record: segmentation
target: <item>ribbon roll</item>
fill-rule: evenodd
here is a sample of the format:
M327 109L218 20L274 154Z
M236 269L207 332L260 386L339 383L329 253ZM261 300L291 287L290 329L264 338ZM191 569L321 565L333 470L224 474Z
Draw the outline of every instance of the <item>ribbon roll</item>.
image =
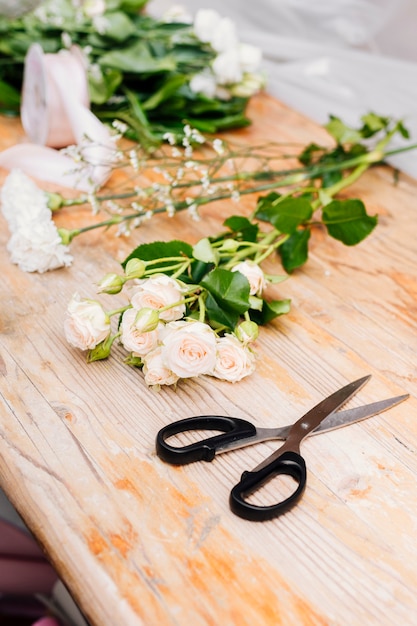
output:
M72 125L71 116L67 110L68 96L74 104L89 109L89 101L87 79L82 57L79 49L74 46L70 51L62 51L57 54L44 54L40 44L33 44L28 51L25 61L22 92L21 119L23 127L29 139L34 143L56 148L61 148L77 143L76 130ZM62 77L66 85L64 94L61 83Z
M115 144L108 130L89 109L88 87L84 59L79 48L74 46L69 50L62 50L56 54L44 53L39 44L32 44L25 59L21 114L22 125L31 143L19 144L7 149L0 154L0 166L9 169L18 168L36 178L85 191L89 191L104 184L110 173ZM74 145L78 145L82 154L83 167L72 158L56 149Z

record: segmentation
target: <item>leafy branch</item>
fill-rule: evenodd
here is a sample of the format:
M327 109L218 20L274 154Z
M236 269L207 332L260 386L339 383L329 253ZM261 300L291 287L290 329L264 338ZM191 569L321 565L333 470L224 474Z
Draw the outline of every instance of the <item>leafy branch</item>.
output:
M142 225L154 215L166 213L169 217L186 210L196 219L202 207L210 203L229 198L238 202L243 195L259 195L251 219L269 224L279 241L278 251L285 271L290 272L304 264L308 257L308 246L312 228L322 225L330 236L349 246L358 244L371 233L377 223L377 216L369 215L361 199L340 199L340 193L349 187L371 167L390 155L389 144L396 134L408 139L408 133L402 122L370 113L362 117L360 129L350 128L336 117L332 117L326 127L334 143L329 147L310 144L296 154L288 154L281 145L267 144L249 149L215 139L209 141L194 129L186 128L182 144L178 146L174 137L170 136L171 147L164 149L157 148L152 154L142 155L139 147L121 154L120 167L133 169L131 186L112 193L98 193L87 196L96 213L102 211L108 214L107 219L70 231L59 229L63 240L67 244L76 236L93 229L117 226L120 234L129 233L131 229ZM258 231L254 221L237 231L237 237L247 237L254 245ZM59 195L50 199L57 207L86 202L87 197L82 195L76 199L65 200ZM140 183L142 175L145 180L157 176L157 181L142 187ZM407 145L402 150L413 150L416 145ZM292 167L286 165L290 158ZM194 153L195 143L199 149Z

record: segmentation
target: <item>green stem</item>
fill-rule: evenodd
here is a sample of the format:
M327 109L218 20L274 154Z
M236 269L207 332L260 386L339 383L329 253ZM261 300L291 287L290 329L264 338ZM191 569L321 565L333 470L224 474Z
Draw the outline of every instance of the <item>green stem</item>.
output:
M128 305L111 311L108 311L107 314L108 317L111 317L118 314L122 313L131 308L132 308L132 305Z

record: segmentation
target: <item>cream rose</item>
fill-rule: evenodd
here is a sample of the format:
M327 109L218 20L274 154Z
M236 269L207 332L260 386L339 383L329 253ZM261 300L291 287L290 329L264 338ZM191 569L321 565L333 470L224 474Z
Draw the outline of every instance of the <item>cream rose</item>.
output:
M206 324L196 321L180 321L167 324L160 335L162 343L162 358L165 366L181 378L187 378L209 373L214 369L216 361L216 336L213 330Z
M72 298L68 306L69 317L64 321L64 330L67 341L73 346L85 350L94 348L108 337L110 333L110 320L99 302L93 300L81 299L77 293Z
M161 385L170 385L174 384L178 381L179 377L164 364L161 347L157 347L145 356L143 370L145 381L149 386L158 387Z
M123 313L122 320L120 327L121 335L121 342L126 350L130 351L136 356L143 357L145 356L158 345L158 328L145 332L141 329L138 329L135 323L138 312L136 309L128 309Z
M256 263L247 260L240 263L234 266L232 270L233 272L238 271L242 274L248 279L250 287L250 295L261 295L264 288L266 282L264 274L262 270Z
M184 316L186 308L184 304L176 304L183 299L183 296L179 282L172 278L164 274L158 274L140 282L138 287L131 297L131 304L135 309L150 308L159 310L165 307L171 307L160 313L160 319L166 321L172 321L180 319Z
M217 360L212 373L214 377L234 383L251 374L255 368L255 355L235 337L231 335L226 335L217 340Z

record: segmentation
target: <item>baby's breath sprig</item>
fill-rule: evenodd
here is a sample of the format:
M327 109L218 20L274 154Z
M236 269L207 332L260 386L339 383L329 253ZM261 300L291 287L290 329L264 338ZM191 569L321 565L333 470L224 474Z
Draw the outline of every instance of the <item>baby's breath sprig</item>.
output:
M199 219L202 207L219 200L230 199L238 203L243 195L258 194L257 204L253 216L270 222L286 236L286 244L280 248L284 269L291 271L306 261L308 254L308 241L312 227L320 223L325 225L329 235L350 246L358 243L370 233L377 221L376 217L369 216L361 200L337 201L338 194L353 183L369 168L394 152L414 149L417 145L409 145L392 152L388 148L393 135L409 136L402 122L370 113L362 117L360 129L350 128L339 119L332 117L326 127L333 142L330 146L310 145L290 151L288 146L270 143L249 147L221 139L205 137L197 130L186 124L177 137L172 132L165 135L166 144L152 149L137 146L120 147L112 161L113 170L122 168L125 183L109 192L98 191L69 200L53 198L54 206L64 206L89 202L95 214L101 212L106 219L72 231L59 230L66 244L76 236L93 229L116 226L118 235L126 235L158 213L172 217L178 212L187 211L193 219ZM120 124L115 123L119 133L124 129Z

